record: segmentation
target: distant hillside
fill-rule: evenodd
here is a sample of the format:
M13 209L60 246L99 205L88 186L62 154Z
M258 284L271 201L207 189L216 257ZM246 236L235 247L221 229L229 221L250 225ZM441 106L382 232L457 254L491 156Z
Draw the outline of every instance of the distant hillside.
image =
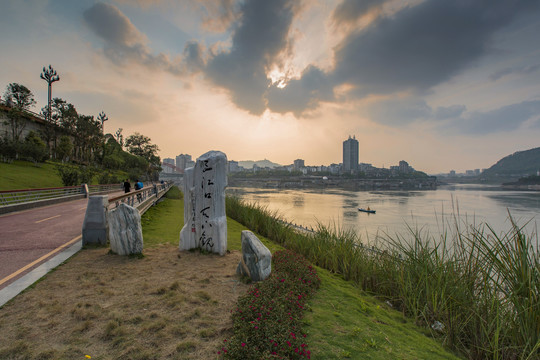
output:
M274 163L266 159L262 160L254 161L250 160L244 161L239 161L239 166L240 166L247 169L252 169L254 164L258 164L256 165L263 168L266 167L273 168L282 166L280 164Z
M540 168L540 147L524 151L520 151L505 157L500 160L488 169L484 170L481 176L484 177L495 177L518 176L524 176L536 174L536 173Z

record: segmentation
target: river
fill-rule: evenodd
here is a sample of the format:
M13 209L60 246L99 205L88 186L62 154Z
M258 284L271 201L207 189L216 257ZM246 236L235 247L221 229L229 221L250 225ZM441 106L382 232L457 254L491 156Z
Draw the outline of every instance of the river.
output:
M352 229L362 236L362 241L370 241L382 234L406 234L408 225L434 235L441 234L457 218L460 224L476 224L487 223L499 234L509 231L511 227L508 211L519 225L525 225L526 234L536 233L536 225L540 218L540 192L527 191L505 190L497 186L461 184L440 186L437 190L420 191L416 190L404 191L351 191L336 189L315 190L311 189L291 189L229 188L226 193L236 195L249 202L256 202L272 211L277 211L285 220L302 226L315 228L318 223L348 229ZM376 214L360 213L357 208L368 208L376 210Z

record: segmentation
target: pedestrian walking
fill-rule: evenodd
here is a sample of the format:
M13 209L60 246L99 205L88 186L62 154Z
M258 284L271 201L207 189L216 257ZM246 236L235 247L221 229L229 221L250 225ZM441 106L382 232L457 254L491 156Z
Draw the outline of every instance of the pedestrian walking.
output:
M131 187L131 183L130 185L129 179L126 179L123 184L123 186L125 193L131 192L130 191Z

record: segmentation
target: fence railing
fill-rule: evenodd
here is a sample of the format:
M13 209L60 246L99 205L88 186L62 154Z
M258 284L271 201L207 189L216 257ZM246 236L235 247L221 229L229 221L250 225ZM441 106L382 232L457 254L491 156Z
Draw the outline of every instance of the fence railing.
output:
M143 213L166 193L173 184L172 182L164 182L166 183L152 184L148 184L142 189L126 193L122 195L110 198L109 201L109 208L112 209L118 207L122 203L132 206L137 208L141 214Z
M85 193L85 189L84 186L70 186L68 187L47 188L35 189L14 190L0 191L0 206L5 206L48 199L77 196Z
M0 214L23 210L29 208L53 204L56 203L84 198L90 195L104 194L114 192L118 192L122 190L122 184L92 185L88 186L84 184L83 185L63 187L45 188L32 189L10 190L0 191Z

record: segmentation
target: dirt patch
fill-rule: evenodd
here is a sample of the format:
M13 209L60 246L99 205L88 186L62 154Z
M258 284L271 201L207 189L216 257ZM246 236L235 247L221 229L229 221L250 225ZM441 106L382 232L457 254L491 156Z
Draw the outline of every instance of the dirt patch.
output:
M247 288L234 274L242 253L233 251L225 256L203 254L196 252L179 252L174 245L162 245L144 250L145 258L131 258L108 254L108 249L85 249L29 290L18 296L0 310L0 359L34 358L45 359L85 359L86 354L93 359L205 359L215 358L224 338L230 336L232 323L229 315L239 295L244 294Z

